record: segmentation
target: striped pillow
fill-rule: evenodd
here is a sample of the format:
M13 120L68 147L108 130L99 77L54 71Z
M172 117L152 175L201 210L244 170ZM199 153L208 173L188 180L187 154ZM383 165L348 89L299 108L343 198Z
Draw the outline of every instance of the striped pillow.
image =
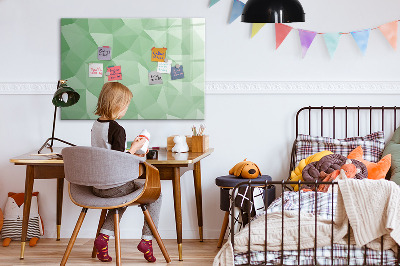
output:
M303 159L320 151L327 150L337 154L340 154L347 157L350 152L358 146L361 146L364 152L364 159L371 162L378 162L381 158L385 143L384 142L384 135L383 131L378 131L362 137L354 137L342 139L335 139L327 137L322 137L299 134L296 140L295 153L295 160L296 166Z
M1 233L3 239L6 238L10 238L13 240L21 240L22 224L22 218L17 218L19 219L11 220L4 220L3 227ZM28 226L27 239L30 239L34 237L40 238L39 216L29 218Z

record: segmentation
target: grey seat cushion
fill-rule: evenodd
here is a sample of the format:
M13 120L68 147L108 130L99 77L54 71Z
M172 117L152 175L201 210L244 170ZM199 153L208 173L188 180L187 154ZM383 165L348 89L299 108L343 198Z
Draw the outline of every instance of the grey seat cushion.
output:
M100 208L116 206L129 202L136 198L143 190L144 186L141 188L125 196L112 198L103 198L96 196L92 192L92 187L88 186L79 185L70 183L70 194L73 200L80 205L94 207L94 208L98 207ZM145 182L145 180L135 180L135 182Z

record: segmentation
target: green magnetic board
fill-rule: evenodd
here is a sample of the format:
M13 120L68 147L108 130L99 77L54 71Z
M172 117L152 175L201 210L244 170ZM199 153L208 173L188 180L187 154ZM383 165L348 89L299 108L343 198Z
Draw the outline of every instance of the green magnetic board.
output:
M128 110L123 119L204 119L204 96L205 78L204 70L205 48L205 18L109 19L71 19L63 18L61 22L61 79L68 79L67 84L78 92L81 96L79 102L73 106L61 109L61 119L96 119L94 112L101 88L108 78L105 74L109 66L121 66L122 80L117 80L132 90L133 98ZM151 62L152 47L161 48L166 48L166 58L172 61L172 68L177 64L183 66L184 79L171 80L171 74L161 74L164 84L149 85L149 72L157 70L158 62ZM89 77L89 63L103 63L103 77ZM98 47L107 46L111 47L111 61L98 60Z

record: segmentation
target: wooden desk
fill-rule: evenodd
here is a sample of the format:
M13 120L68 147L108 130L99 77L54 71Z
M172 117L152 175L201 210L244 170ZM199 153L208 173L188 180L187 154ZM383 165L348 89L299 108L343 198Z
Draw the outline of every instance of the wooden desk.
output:
M157 160L147 160L147 162L158 168L161 180L171 180L173 184L173 191L175 214L179 260L182 260L182 221L181 198L180 178L182 174L189 170L193 170L194 185L197 211L200 241L203 241L203 227L202 204L201 179L201 172L200 161L212 153L214 149L210 149L203 153L190 153L177 154L161 149ZM20 258L23 259L26 242L26 239L34 179L44 179L57 178L57 240L60 240L60 235L62 208L64 179L63 160L54 156L42 156L36 155L37 151L32 152L10 159L10 162L16 165L26 165L25 193L21 242L21 253ZM54 148L54 151L60 153L61 148ZM51 152L45 150L41 153Z

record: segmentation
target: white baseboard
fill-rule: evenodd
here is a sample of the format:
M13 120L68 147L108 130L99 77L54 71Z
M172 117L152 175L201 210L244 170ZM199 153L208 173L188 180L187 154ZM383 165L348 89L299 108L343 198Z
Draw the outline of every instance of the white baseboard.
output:
M400 94L400 82L396 81L311 81L266 81L260 82L248 81L211 81L206 83L205 93L208 94ZM0 94L9 95L17 94L50 95L54 93L57 83L45 82L41 83L0 83Z

